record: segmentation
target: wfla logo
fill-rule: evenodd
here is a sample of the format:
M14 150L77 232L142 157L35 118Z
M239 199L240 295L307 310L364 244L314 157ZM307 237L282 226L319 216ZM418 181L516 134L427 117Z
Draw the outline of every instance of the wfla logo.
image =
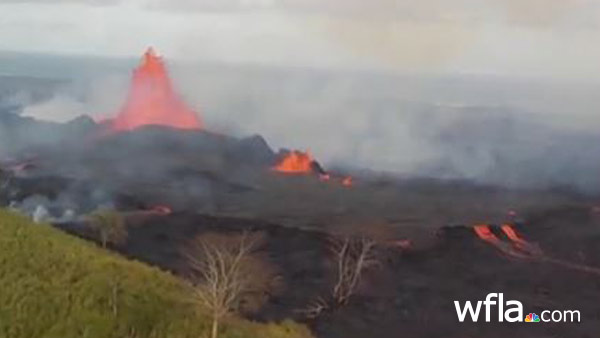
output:
M525 319L525 322L533 322L535 323L540 322L540 319L538 315L534 313L531 313L527 315Z
M504 293L489 293L484 301L478 301L475 308L471 302L467 300L462 308L459 301L454 301L454 303L459 322L464 322L468 313L473 322L477 322L481 311L482 303L485 308L485 322L491 322L491 308L497 304L498 322L525 322L530 323L549 322L581 322L581 316L580 311L565 310L561 311L557 310L553 311L547 310L542 311L540 316L534 313L530 313L524 318L523 304L519 301L511 300L504 302Z

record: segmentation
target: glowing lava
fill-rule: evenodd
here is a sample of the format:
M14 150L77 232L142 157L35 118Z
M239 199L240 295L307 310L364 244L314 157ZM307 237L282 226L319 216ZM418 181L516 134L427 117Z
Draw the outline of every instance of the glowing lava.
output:
M502 230L508 238L516 244L524 245L528 243L518 235L520 234L518 234L509 224L505 224L501 226Z
M330 181L331 177L331 175L327 173L324 173L319 175L319 179L324 182Z
M146 52L139 67L134 70L130 89L127 100L119 114L112 122L110 127L114 131L123 131L132 130L145 125L159 125L182 129L200 130L203 126L201 120L192 110L188 108L174 90L162 58L156 55L153 49L149 48Z
M151 208L151 211L156 213L160 215L169 215L172 213L172 209L170 207L163 205L158 205Z
M309 152L303 152L294 150L288 153L273 169L273 170L284 173L291 174L309 174L313 172L313 158Z
M488 225L477 225L473 227L473 229L479 238L487 242L489 242L493 244L496 244L500 242L499 240L493 233Z

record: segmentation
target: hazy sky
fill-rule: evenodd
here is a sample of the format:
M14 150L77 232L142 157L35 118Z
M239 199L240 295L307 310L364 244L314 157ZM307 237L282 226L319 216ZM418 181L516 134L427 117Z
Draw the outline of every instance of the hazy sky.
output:
M253 62L300 66L358 68L424 72L458 72L523 76L597 79L600 72L600 47L597 38L600 34L600 1L594 0L126 0L0 0L0 50L70 53L110 56L137 56L149 45L155 45L162 53L172 58L184 58L194 60L223 60L233 62Z

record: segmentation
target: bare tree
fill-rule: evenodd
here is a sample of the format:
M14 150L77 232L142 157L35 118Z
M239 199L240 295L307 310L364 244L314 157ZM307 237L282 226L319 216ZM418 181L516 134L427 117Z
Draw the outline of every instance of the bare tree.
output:
M305 317L309 319L313 319L318 317L324 312L330 309L330 304L325 298L319 297L309 303L306 307L302 309L296 310L296 312L301 314L305 316Z
M127 237L127 232L124 219L122 215L116 211L105 209L98 209L92 213L86 218L91 228L98 233L103 248L106 248L107 243L119 244L125 241Z
M334 255L336 267L336 282L332 290L333 306L340 306L346 304L351 296L355 294L360 284L362 278L366 270L376 265L380 264L380 257L378 257L378 247L383 247L396 237L395 229L388 224L384 223L372 223L366 224L359 221L354 222L332 229L333 235L331 249Z
M333 299L336 305L344 305L355 292L358 286L364 271L378 262L374 254L376 241L365 237L357 238L346 237L346 238L335 240L332 247L336 255L337 271L337 281L333 289Z
M219 329L220 323L225 316L234 311L239 310L241 301L246 295L266 289L272 272L256 254L259 238L245 233L241 235L234 235L206 234L195 239L185 253L195 277L195 295L197 303L210 312L212 317L211 338L217 338Z
M318 297L296 312L302 314L311 319L318 317L324 312L331 311L346 304L353 295L357 292L364 274L367 269L379 264L381 261L378 248L383 247L395 238L395 230L387 224L367 224L357 222L335 227L329 230L331 234L329 247L333 256L335 278L331 293L324 297Z
M335 283L329 295L325 298L319 297L308 303L306 307L296 311L310 319L316 318L325 312L333 310L347 303L357 290L365 270L379 263L376 253L376 248L378 241L368 237L364 234L353 236L339 234L331 238L330 249L334 255L334 259L336 270Z

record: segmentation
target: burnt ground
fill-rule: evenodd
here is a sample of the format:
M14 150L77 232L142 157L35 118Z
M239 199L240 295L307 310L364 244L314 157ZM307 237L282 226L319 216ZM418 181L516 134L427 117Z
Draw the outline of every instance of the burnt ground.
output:
M33 151L33 168L25 170L16 169L1 182L0 205L15 205L25 212L44 205L57 220L60 228L84 237L93 238L76 220L88 213L107 204L128 215L129 235L127 242L114 249L131 258L146 262L187 278L190 272L181 251L193 237L206 232L239 233L243 231L262 232L265 237L262 251L277 272L279 283L259 311L245 313L249 318L268 321L291 318L308 323L319 338L472 337L506 337L510 335L533 337L596 337L600 322L600 275L573 268L583 266L600 267L600 217L596 215L590 198L564 189L514 189L482 185L471 182L434 179L405 179L369 174L356 176L352 188L342 187L338 180L347 173L331 173L336 178L324 183L313 175L294 177L274 173L270 169L276 155L260 137L236 139L209 133L195 133L149 128L107 139L65 143L60 147ZM381 265L366 272L358 293L344 306L325 313L313 320L305 319L299 311L316 299L330 294L335 276L328 232L342 229L382 227L389 229L379 250ZM580 310L583 322L555 324L458 323L453 301L482 301L489 292L503 292L506 298L522 301L525 313L545 310ZM538 243L546 256L572 265L554 263L546 259L520 259L508 256L477 238L469 226L483 222L503 222L508 211L516 211L522 224L520 230L529 241ZM388 244L407 238L413 242L412 250L404 250ZM157 206L168 206L175 212L164 216L148 211ZM66 224L61 216L72 210L75 216ZM61 130L60 139L72 140ZM74 128L84 134L85 128Z
M189 276L182 250L191 238L205 232L224 232L259 231L266 236L262 250L275 267L282 283L258 312L246 315L257 320L279 320L290 317L310 324L318 338L400 337L506 337L510 335L533 337L596 337L600 322L600 276L540 260L523 260L509 257L477 238L469 227L458 226L441 228L436 231L423 230L432 238L428 245L405 250L389 246L381 250L381 265L368 271L357 294L347 305L328 312L313 320L308 320L299 313L310 301L328 294L334 276L328 236L323 232L284 227L260 221L185 213L176 213L171 215L137 217L130 227L128 242L115 249L128 256L171 271L183 277ZM519 229L525 238L538 244L546 255L575 264L600 267L600 217L587 205L573 205L531 212ZM484 323L458 323L453 301L482 301L489 292L503 292L506 300L515 299L523 303L525 313L547 310L580 310L582 315L582 323ZM79 232L76 224L62 226L65 230Z

